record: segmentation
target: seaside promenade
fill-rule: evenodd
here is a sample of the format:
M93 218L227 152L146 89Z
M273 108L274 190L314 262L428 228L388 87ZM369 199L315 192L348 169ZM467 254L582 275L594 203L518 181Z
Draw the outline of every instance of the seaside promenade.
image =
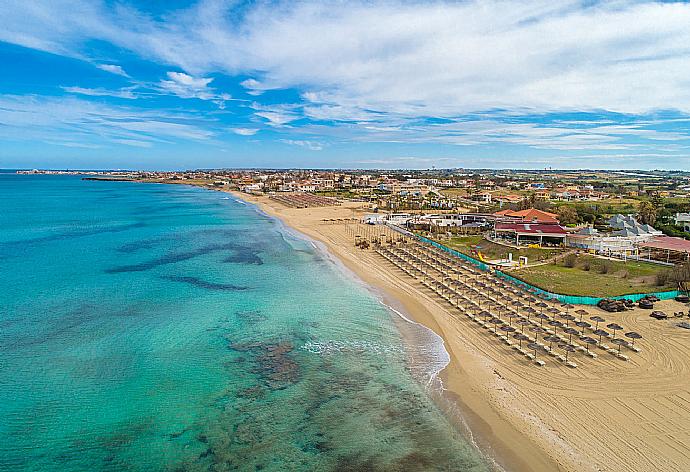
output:
M690 456L687 439L690 435L690 336L671 321L659 321L649 317L649 312L638 308L622 313L605 313L595 307L564 307L518 290L486 274L423 245L408 242L377 250L356 248L352 216L358 214L357 204L307 209L288 208L265 197L238 195L308 236L324 243L346 266L382 294L388 304L403 309L410 317L441 334L452 361L442 374L449 397L455 400L480 446L498 457L499 462L510 463L514 470L549 470L674 471L687 470ZM623 327L607 340L608 351L580 340L581 335L599 340L595 330L602 328L613 335L610 323ZM663 301L656 306L669 313L683 306L674 301ZM631 349L623 333L636 332L642 336ZM606 321L597 326L592 316L602 316ZM525 340L513 338L524 330ZM586 315L576 313L584 308Z

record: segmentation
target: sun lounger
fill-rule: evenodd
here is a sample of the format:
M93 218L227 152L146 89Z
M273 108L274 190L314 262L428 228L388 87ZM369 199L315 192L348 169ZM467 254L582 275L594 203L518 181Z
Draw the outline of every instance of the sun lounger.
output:
M544 361L540 360L536 360L534 363L539 366L544 366L546 363Z
M578 366L575 362L571 361L567 361L569 362L566 362L566 366L572 368L576 368Z

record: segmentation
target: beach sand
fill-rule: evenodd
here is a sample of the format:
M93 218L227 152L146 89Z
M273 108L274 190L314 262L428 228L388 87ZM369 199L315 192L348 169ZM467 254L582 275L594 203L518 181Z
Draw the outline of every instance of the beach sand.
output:
M638 341L641 353L630 353L630 362L621 361L602 351L597 360L583 360L579 368L571 369L550 361L544 368L535 366L503 344L497 342L425 287L400 271L373 251L356 249L343 224L323 223L323 219L361 216L360 204L346 203L341 206L301 209L288 208L268 198L235 193L238 198L257 204L264 211L311 238L320 241L351 270L382 294L385 303L402 309L416 320L443 337L452 361L441 375L448 395L457 405L480 447L510 471L690 471L690 331L676 327L674 321L658 321L649 317L649 311L639 309L617 314L605 313L594 306L587 310L642 334L644 339ZM674 301L663 301L654 307L669 313L688 308Z

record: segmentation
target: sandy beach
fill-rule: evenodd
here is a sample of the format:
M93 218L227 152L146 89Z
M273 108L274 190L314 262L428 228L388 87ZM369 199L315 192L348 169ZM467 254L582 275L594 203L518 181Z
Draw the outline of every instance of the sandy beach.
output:
M593 314L599 314L643 335L639 345L643 352L633 354L627 362L605 354L575 369L551 363L544 367L534 366L509 348L494 341L468 319L457 315L454 309L413 278L406 275L373 251L356 249L342 224L324 223L322 219L345 218L360 215L359 204L346 203L341 206L301 209L289 208L268 198L235 193L238 198L257 204L264 211L304 234L325 244L329 250L364 281L379 290L387 304L401 308L419 322L442 336L452 361L441 374L449 397L457 403L479 446L512 471L684 471L690 469L690 331L677 328L674 321L658 321L649 317L649 311L639 309L617 314L606 313L595 307L585 307ZM673 300L657 303L656 308L671 313L687 307Z

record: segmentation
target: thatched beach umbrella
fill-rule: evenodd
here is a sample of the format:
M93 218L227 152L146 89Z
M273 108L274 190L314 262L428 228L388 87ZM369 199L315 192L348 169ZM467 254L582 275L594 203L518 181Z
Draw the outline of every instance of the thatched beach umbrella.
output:
M611 323L607 325L608 328L613 330L613 335L614 341L616 336L616 331L624 329L623 328L623 327L615 323Z
M559 347L565 351L566 352L565 359L566 364L568 361L568 357L569 353L574 352L576 351L575 347L569 344L559 344Z
M642 337L639 333L635 332L627 332L629 333L625 333L625 336L633 340L632 342L632 346L634 346L635 342L635 340L643 338Z
M586 310L582 309L578 309L580 310L575 311L575 313L580 315L580 320L578 321L582 321L583 317L589 314Z
M545 336L544 339L545 340L549 342L549 350L551 350L554 342L560 342L560 338L558 336L552 335L548 335L550 336Z
M498 318L496 317L492 317L488 322L494 325L494 329L493 332L496 333L497 331L497 325L503 322Z
M543 302L540 302L535 305L540 308L540 313L543 313L543 309L548 307L549 305Z
M622 338L616 338L611 340L611 343L618 345L618 354L620 354L621 346L623 345L627 345L628 343L627 341Z
M536 361L537 358L537 351L540 350L541 350L541 346L539 344L535 343L528 343L527 346L528 347L534 351L534 355Z
M519 340L519 347L522 348L522 341L528 341L532 339L528 336L522 333L517 333L512 337Z
M536 315L536 318L540 319L540 326L544 327L543 326L544 319L545 320L550 320L551 318L547 315L543 313L541 313Z
M598 330L598 324L606 321L605 319L599 316L594 316L589 319L593 321L596 323L595 327L595 331Z
M591 326L591 324L585 321L579 321L575 323L575 325L583 329L583 333L586 328L590 328Z
M580 338L583 343L584 341L587 352L588 354L589 352L589 345L593 345L597 344L597 342L594 338L588 337L583 337L581 338Z
M563 323L557 320L552 320L547 323L547 324L555 328L563 327Z
M606 331L601 329L597 329L592 333L599 336L599 340L598 343L601 344L602 338L602 337L606 337L606 338L610 337L610 333L609 333Z
M513 312L509 312L507 315L507 316L509 320L509 323L512 327L512 322L513 318L515 318L519 316L519 315Z
M563 331L564 333L569 334L569 338L568 343L572 343L572 336L575 335L579 335L579 331L576 329L568 327L566 327Z
M521 319L517 321L516 324L522 327L521 331L524 332L524 327L528 325L531 325L531 323L529 320L525 319Z
M536 342L538 338L538 334L544 332L544 329L538 326L533 326L529 328L529 332L530 331L535 333L535 339L534 337L535 342Z
M565 319L566 321L566 326L570 325L569 324L569 321L574 321L576 318L572 315L565 313L558 316L562 319Z
M567 303L563 303L559 306L566 309L566 313L569 313L569 310L575 307L572 305Z
M503 324L499 329L507 333L515 332L517 330L511 326Z

